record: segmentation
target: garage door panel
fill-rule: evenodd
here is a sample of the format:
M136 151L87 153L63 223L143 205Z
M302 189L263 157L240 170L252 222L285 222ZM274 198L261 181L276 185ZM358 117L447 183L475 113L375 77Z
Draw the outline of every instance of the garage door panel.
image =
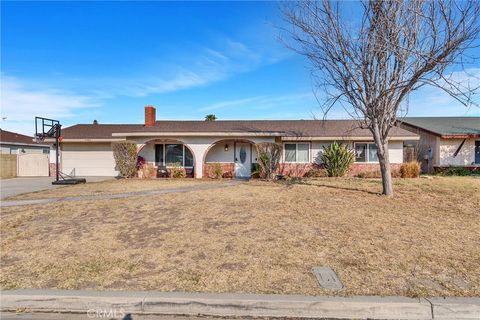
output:
M62 171L67 174L73 174L77 176L117 176L118 172L115 169L115 162L111 148L111 145L106 143L101 143L95 144L92 143L88 144L66 144L62 145Z

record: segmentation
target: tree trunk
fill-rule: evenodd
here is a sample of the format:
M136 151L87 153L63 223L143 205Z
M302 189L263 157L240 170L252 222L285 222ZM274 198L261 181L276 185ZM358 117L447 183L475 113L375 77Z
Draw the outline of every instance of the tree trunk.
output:
M388 142L385 142L383 146L383 152L379 152L381 148L377 148L377 153L379 161L381 174L382 177L383 195L389 196L393 196L393 186L392 182L391 169L389 160L388 149Z
M382 194L388 196L393 196L393 187L389 157L388 146L388 140L384 141L383 140L379 132L378 128L374 124L373 133L374 139L377 146L377 154L379 162L382 179L383 190Z

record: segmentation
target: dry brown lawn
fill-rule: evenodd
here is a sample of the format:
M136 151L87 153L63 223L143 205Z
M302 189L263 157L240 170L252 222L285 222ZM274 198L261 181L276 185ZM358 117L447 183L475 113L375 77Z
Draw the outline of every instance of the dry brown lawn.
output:
M341 179L323 179L306 181L300 184L253 181L220 189L102 201L67 202L25 207L9 207L2 210L1 229L1 264L0 285L3 289L16 288L55 288L269 293L325 295L480 296L480 179L471 177L395 180L396 197L388 199L378 194L381 187L379 180ZM338 273L346 288L340 291L321 290L310 270L315 266L330 266Z
M172 188L187 187L200 184L210 183L214 180L201 180L188 178L186 179L115 179L76 185L60 187L60 188L24 194L8 198L7 200L25 200L51 198L56 198L78 196L100 195L107 194L113 194L127 192L148 191Z

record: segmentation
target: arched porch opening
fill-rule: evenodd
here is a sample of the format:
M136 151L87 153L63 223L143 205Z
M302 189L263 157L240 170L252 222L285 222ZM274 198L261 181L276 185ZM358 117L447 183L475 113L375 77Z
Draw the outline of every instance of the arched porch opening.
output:
M149 140L138 147L137 155L143 158L145 162L153 165L156 169L163 168L168 171L170 169L177 166L184 168L188 177L195 177L195 155L191 147L180 140L174 139L162 139L159 138L155 139Z
M253 163L256 163L256 152L253 141L246 139L221 139L211 144L206 150L203 157L203 178L216 178L220 177L227 178L249 178L251 175L252 167Z

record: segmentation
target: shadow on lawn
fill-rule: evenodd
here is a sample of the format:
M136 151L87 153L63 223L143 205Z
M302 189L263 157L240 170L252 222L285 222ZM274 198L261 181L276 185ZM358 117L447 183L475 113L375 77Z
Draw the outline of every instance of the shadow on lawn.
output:
M351 191L362 192L375 195L381 195L381 192L376 192L364 189L364 188L353 187L333 185L330 185L326 183L322 183L321 184L322 180L316 180L318 183L313 184L308 181L301 178L291 178L293 179L283 180L279 180L275 182L278 183L285 185L288 189L294 185L305 185L317 187L323 187L333 189ZM345 180L344 182L346 183L349 181Z

